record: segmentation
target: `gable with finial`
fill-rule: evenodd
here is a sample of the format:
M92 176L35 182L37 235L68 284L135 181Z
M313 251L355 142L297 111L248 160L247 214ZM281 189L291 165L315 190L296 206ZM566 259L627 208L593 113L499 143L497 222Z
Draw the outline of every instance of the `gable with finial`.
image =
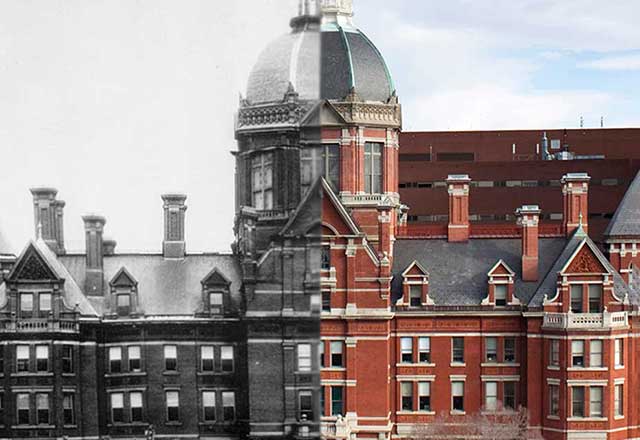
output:
M215 286L220 287L227 287L231 285L231 281L220 272L218 268L215 268L209 272L201 282L202 285L206 287L211 287Z
M112 279L109 284L113 287L133 287L137 286L138 282L125 267L122 267L116 274Z
M487 274L490 279L497 278L503 278L512 279L515 275L515 273L501 258L489 271Z
M573 254L567 261L561 271L561 275L572 274L609 274L610 272L607 267L605 258L590 240L584 239Z
M49 264L33 243L30 243L17 260L17 262L7 279L10 281L59 281L60 279L56 274L54 270Z

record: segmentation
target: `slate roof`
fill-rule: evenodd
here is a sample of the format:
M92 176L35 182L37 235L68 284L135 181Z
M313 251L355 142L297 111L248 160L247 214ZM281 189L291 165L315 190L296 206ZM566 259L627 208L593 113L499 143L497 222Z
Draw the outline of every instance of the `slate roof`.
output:
M233 255L227 254L196 254L188 255L182 260L165 259L161 254L124 254L104 257L105 291L109 292L109 283L118 273L123 266L138 283L138 302L140 311L146 315L169 316L191 316L202 308L202 282L215 267L230 283L231 300L239 307L240 301L240 270ZM85 279L85 256L81 254L60 256L59 258L79 285L83 286ZM106 297L88 297L100 315L105 313L104 298Z
M450 243L445 240L406 240L400 239L395 242L394 252L392 289L394 301L402 296L402 272L415 260L429 272L429 295L437 305L479 305L487 295L488 278L487 274L500 258L516 273L514 282L516 295L523 304L527 304L536 292L539 282L524 282L521 278L521 239L473 239L466 243ZM563 250L566 242L565 238L544 238L539 240L539 250L540 254L539 267L541 279L549 270Z
M605 238L640 236L640 173L638 173L629 187L623 199L617 209L604 234Z

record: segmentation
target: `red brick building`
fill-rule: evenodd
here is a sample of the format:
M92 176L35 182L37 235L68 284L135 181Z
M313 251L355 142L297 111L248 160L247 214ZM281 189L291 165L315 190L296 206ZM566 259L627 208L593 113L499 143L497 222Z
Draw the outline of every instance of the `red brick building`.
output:
M322 17L323 71L340 70L327 78L323 75L323 102L319 109L326 165L323 186L322 235L323 250L321 287L323 295L321 334L322 435L326 438L433 438L433 428L446 423L446 433L464 439L456 433L466 425L470 436L487 439L486 426L469 426L479 413L497 427L505 424L513 409L526 407L530 434L539 433L546 439L622 439L639 437L640 409L637 404L638 352L634 336L638 325L637 252L640 230L637 219L640 208L640 178L636 179L622 198L627 184L616 187L616 202L599 209L611 216L607 230L600 229L608 244L606 254L592 241L590 191L605 199L612 192L589 162L574 160L562 173L549 161L524 162L512 179L523 181L523 170L535 164L538 178L553 181L541 201L537 190L520 192L518 204L496 191L486 213L508 213L510 217L486 224L471 221L487 200L476 201L476 185L469 174L497 162L464 162L443 176L435 163L426 177L423 162L402 161L403 154L427 154L423 151L402 151L400 108L390 75L379 52L353 24L351 2L340 1ZM428 189L438 196L426 197L398 184L421 181L439 182ZM442 220L428 223L407 222L410 215L430 215L432 200ZM633 171L626 158L616 159L625 179L632 179ZM425 210L414 214L413 205ZM488 167L486 179L493 178Z

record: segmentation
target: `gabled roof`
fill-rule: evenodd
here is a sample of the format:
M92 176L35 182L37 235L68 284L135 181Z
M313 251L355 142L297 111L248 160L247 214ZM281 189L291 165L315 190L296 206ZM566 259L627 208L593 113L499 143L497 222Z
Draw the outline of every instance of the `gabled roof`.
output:
M340 201L337 195L333 191L328 182L323 178L321 178L322 186L322 201L323 199L322 208L323 209L322 218L325 219L332 217L328 213L328 209L334 209L338 215L346 229L353 235L360 235L361 232L357 225ZM333 225L334 227L339 225Z
M638 296L636 291L628 286L619 274L611 265L588 235L585 234L582 228L578 228L566 243L564 247L529 302L529 306L534 307L539 307L543 305L545 295L550 299L555 297L557 285L558 275L573 259L578 253L582 247L587 246L594 254L606 270L613 276L615 293L618 298L621 299L628 295L630 301L638 304Z
M424 268L422 266L418 261L414 260L402 273L403 278L404 277L411 276L427 276L429 275L428 271Z
M65 266L59 261L56 255L40 237L34 241L30 241L18 258L15 266L8 279L19 276L22 269L28 260L36 257L45 265L40 269L50 271L55 278L46 278L49 279L64 280L63 295L63 299L66 307L73 309L77 304L80 315L87 316L98 316L95 310ZM6 288L0 291L0 304L6 303ZM50 275L43 272L46 277Z
M488 271L487 276L504 276L504 275L512 277L515 276L515 272L504 262L505 261L501 259Z
M640 171L629 186L625 195L618 207L604 234L607 239L617 238L615 237L626 238L636 237L640 240Z
M296 209L292 214L280 233L283 236L302 236L308 234L314 226L319 226L321 215L321 198L322 178L318 178L309 189L306 193L303 199Z
M229 286L232 282L220 272L218 268L214 268L201 282L203 286Z
M112 278L108 284L115 287L120 286L136 286L138 283L133 275L129 273L129 271L123 266Z

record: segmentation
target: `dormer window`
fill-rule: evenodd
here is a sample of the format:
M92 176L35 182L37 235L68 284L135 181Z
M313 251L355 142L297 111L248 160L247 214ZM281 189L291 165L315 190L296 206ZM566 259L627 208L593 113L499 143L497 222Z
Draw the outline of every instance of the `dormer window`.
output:
M402 305L413 307L421 307L425 305L432 305L433 301L429 296L429 274L416 260L407 267L402 274L403 280L403 294Z
M491 269L487 274L488 278L488 292L487 296L482 303L484 305L492 305L495 307L504 307L510 305L515 305L520 304L514 293L514 283L515 273L503 260L499 260Z
M409 288L410 306L413 307L417 307L421 306L422 302L422 286L420 285L410 285Z
M498 307L502 307L507 305L508 285L506 284L496 284L494 287L495 305Z
M112 310L117 316L126 317L131 315L137 312L137 282L133 276L123 267L117 273L113 278L110 283L112 299Z
M20 293L20 313L21 317L26 318L31 318L33 314L33 293Z
M45 318L52 310L52 297L51 293L39 293L38 298L39 296L39 304L38 304L40 315Z
M583 285L570 285L571 307L571 313L583 313Z
M229 297L229 291L230 281L215 267L201 282L203 289L203 294L204 312L213 315L224 315L228 305Z
M589 284L588 287L588 299L589 313L602 313L602 303L603 289L601 284Z
M130 314L131 310L131 299L130 292L124 292L126 293L118 292L116 295L116 311L119 316L126 316Z

